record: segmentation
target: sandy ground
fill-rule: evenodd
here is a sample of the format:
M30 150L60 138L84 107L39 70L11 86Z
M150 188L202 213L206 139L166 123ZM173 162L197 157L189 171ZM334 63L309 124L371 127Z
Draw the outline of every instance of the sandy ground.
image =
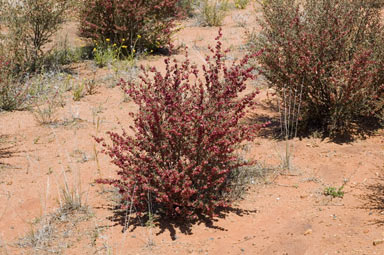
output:
M248 156L271 168L267 176L251 185L244 199L234 205L233 209L211 222L200 222L189 227L177 222L163 222L154 226L146 226L139 222L124 231L123 217L116 216L111 199L114 195L110 188L95 184L94 179L101 177L113 177L116 169L105 155L95 152L101 149L91 136L103 136L107 130L119 130L120 124L127 127L131 121L127 114L136 108L132 102L125 102L120 87L110 87L111 67L95 70L100 86L96 95L86 96L77 102L73 101L69 91L66 97L66 106L57 112L59 122L55 125L40 125L30 111L0 112L0 254L294 254L384 254L384 244L372 244L377 240L384 240L384 182L383 175L384 153L384 132L380 130L366 139L357 139L350 143L339 144L313 137L289 141L291 164L289 171L278 168L286 152L286 143L267 135L262 135L249 145ZM184 29L175 36L175 45L188 45L192 61L201 64L208 45L213 45L217 28L199 27L193 19L183 22ZM232 49L230 56L235 58L244 55L245 28L239 25L239 17L246 17L247 28L254 24L252 9L243 10L232 10L223 24L224 45ZM69 188L80 192L84 203L90 207L88 212L78 212L52 217L63 201L62 188L65 183L69 183ZM267 89L260 84L256 84L261 88L257 113L272 119L278 114L267 107ZM70 65L71 69L79 78L92 77L91 62ZM339 187L344 184L344 198L331 198L322 193L328 186ZM140 63L163 68L163 56L145 58ZM73 43L77 42L75 23L71 22L64 30ZM35 238L35 248L21 247L31 236ZM57 232L53 237L44 239L52 230ZM249 90L255 90L255 83L249 85ZM50 243L44 246L47 239ZM51 221L45 222L48 217Z

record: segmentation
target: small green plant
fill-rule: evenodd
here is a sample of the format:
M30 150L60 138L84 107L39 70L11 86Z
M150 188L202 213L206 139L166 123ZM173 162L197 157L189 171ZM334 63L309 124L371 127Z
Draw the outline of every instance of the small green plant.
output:
M103 67L107 65L112 63L116 58L116 52L113 46L114 45L105 44L99 45L97 42L96 45L93 50L93 58L95 62L95 64L99 67ZM108 44L109 40L107 37L107 42Z
M250 0L234 0L235 7L239 9L245 9L248 4L249 4Z
M116 61L121 60L127 61L130 65L130 67L134 65L137 53L136 50L136 44L142 37L141 35L137 35L136 39L134 40L132 45L128 47L126 44L127 40L122 38L122 44L111 43L111 40L108 38L102 43L95 41L95 46L93 49L93 55L95 63L99 67L103 67L109 64L113 65ZM142 52L147 53L147 49ZM153 50L150 51L153 52Z
M73 100L76 101L80 101L81 98L85 96L84 87L85 89L85 84L82 82L78 83L73 89Z
M51 95L47 95L39 98L40 103L36 103L33 112L35 118L38 122L39 123L43 125L55 123L57 121L56 114L57 110L61 103L60 100L60 95L58 95L59 91L57 91L57 95L56 93L52 98Z
M227 13L229 4L228 5L229 0L202 0L200 3L199 9L200 15L199 15L201 23L206 26L221 26L225 17Z
M338 188L330 186L325 188L324 191L324 195L327 196L331 196L333 198L343 198L344 194L343 187L344 189L344 183L342 186Z

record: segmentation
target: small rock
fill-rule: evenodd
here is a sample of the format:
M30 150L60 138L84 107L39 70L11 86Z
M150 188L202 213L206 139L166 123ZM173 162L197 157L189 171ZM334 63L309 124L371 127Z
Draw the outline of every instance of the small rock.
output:
M380 239L382 240L375 240L373 241L373 245L376 246L380 244L383 244L384 243L384 239Z
M367 229L362 232L366 234L369 233L369 230Z
M312 229L307 229L304 233L305 236L311 234L312 234L313 230L312 232Z
M308 197L308 195L300 195L300 198L303 199Z

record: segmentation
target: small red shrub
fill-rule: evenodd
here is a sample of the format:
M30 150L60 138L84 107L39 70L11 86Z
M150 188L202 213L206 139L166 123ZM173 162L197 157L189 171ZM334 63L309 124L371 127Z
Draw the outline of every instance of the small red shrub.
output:
M191 64L187 54L185 60L180 63L175 60L165 59L166 71L164 75L154 68L149 71L142 68L143 73L140 85L122 80L120 85L139 107L138 113L131 113L135 124L129 128L135 133L131 137L125 130L120 134L108 131L112 144L107 146L103 138L95 138L104 145L104 152L112 158L112 163L119 167L119 179L106 179L98 180L99 183L110 184L118 187L125 202L132 202L139 214L148 212L149 205L160 213L172 217L181 216L194 219L198 213L212 217L216 208L230 204L225 195L229 192L231 172L242 165L234 152L238 145L244 141L253 139L256 132L261 126L256 124L246 124L241 121L254 103L255 92L239 97L239 93L245 91L245 81L252 78L253 67L246 68L250 56L244 57L239 64L226 65L220 40L222 32L218 34L216 49L210 49L214 56L206 58L207 64L202 66L204 78L200 80L197 66Z

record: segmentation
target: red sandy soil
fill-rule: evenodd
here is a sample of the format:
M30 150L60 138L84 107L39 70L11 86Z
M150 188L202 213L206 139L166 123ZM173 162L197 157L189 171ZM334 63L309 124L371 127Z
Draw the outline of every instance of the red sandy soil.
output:
M131 121L127 113L135 109L133 102L124 102L120 87L111 88L102 82L97 94L84 97L78 102L73 101L70 92L67 96L66 106L57 113L61 124L53 126L40 125L30 111L0 112L0 133L3 141L0 145L0 214L0 254L53 254L54 249L60 254L288 254L384 254L384 244L373 245L374 240L384 240L384 201L376 203L384 189L383 172L384 156L383 131L379 130L370 137L340 144L314 137L289 141L291 152L292 166L290 170L279 169L286 146L285 142L263 134L250 145L247 156L273 168L265 179L255 181L243 199L233 206L233 210L209 224L201 222L187 229L181 224L167 222L150 227L143 224L136 227L131 226L124 233L122 224L110 219L113 214L110 189L93 183L97 177L113 177L116 169L107 156L99 153L96 161L94 149L100 150L91 135L103 136L107 130L119 130L120 124L127 127ZM82 214L70 216L66 219L57 220L55 227L60 231L66 231L60 239L52 240L52 245L44 250L19 247L16 243L34 230L38 230L38 220L58 210L60 189L65 179L82 192L84 202L89 206L91 212L86 219L79 220ZM217 28L199 27L191 20L183 23L185 28L176 35L175 45L188 45L192 60L198 64L203 63L201 58L207 51L207 44L214 45ZM236 14L248 15L248 26L254 24L251 8L242 11L232 10L223 24L224 46L232 48L232 56L241 56L246 52L240 47L245 44L244 29L233 20ZM267 89L261 86L261 92L258 98L260 104L258 113L271 117L278 114L267 107ZM91 62L71 65L72 71L82 77L92 77ZM331 198L323 194L324 189L329 186L340 187L345 181L344 198ZM164 57L149 57L139 62L162 68ZM64 30L73 42L77 42L75 23L70 23ZM97 70L96 77L101 78L112 72L107 68ZM75 222L71 228L65 228L71 221ZM255 89L255 84L249 84L249 90ZM97 130L97 118L100 124Z

